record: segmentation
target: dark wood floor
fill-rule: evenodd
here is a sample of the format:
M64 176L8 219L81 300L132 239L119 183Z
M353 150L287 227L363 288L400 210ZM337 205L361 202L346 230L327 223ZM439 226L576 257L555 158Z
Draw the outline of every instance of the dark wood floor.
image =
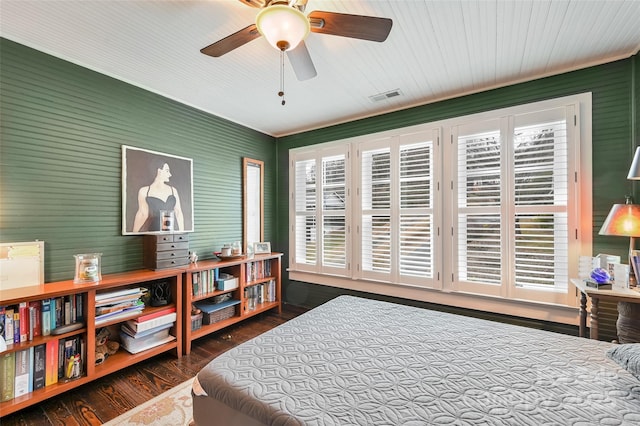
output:
M169 389L191 378L213 358L233 347L258 335L306 311L306 309L285 304L281 316L274 311L264 313L216 333L195 340L190 354L179 359L172 353L163 354L132 366L26 409L0 419L1 426L22 425L99 425L147 401Z

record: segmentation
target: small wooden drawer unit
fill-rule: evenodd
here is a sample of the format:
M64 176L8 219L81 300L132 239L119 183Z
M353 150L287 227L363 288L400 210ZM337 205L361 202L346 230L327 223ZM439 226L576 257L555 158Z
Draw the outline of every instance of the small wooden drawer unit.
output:
M146 267L154 270L181 267L189 264L189 234L159 234L157 235L145 235L144 246L144 262Z

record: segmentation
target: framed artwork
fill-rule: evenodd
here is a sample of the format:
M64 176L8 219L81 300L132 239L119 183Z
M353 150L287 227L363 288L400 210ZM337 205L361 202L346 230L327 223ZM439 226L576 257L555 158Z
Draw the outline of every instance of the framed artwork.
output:
M271 247L270 242L257 242L255 243L254 244L254 254L267 254L271 253Z
M122 235L129 235L165 233L178 232L194 232L193 186L192 159L123 145L122 150Z
M264 238L264 179L264 165L263 161L243 157L243 246L244 253L249 253L249 249L254 248L254 243L261 242Z

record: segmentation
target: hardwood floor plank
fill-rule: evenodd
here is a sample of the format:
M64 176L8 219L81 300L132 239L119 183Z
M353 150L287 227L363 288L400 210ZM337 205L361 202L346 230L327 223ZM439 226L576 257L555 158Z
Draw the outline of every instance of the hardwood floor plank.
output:
M96 426L108 421L193 377L215 357L240 344L305 312L307 309L289 305L284 305L282 315L272 311L263 313L215 333L193 341L190 355L177 358L173 354L166 353L144 361L23 410L1 418L0 422L1 426L46 426L59 425Z

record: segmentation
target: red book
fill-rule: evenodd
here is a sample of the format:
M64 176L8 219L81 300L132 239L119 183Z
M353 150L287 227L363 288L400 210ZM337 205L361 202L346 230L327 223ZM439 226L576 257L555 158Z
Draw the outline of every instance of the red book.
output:
M34 324L30 324L33 328L33 336L40 336L42 333L42 329L41 320L42 316L41 307L41 301L29 301L29 307L33 307L35 310L35 319L34 317L35 322Z
M20 342L25 342L28 340L29 330L29 312L27 302L21 302L19 305L19 310L20 332Z
M171 306L173 307L169 307L138 317L135 321L139 323L151 320L176 311L176 306Z

